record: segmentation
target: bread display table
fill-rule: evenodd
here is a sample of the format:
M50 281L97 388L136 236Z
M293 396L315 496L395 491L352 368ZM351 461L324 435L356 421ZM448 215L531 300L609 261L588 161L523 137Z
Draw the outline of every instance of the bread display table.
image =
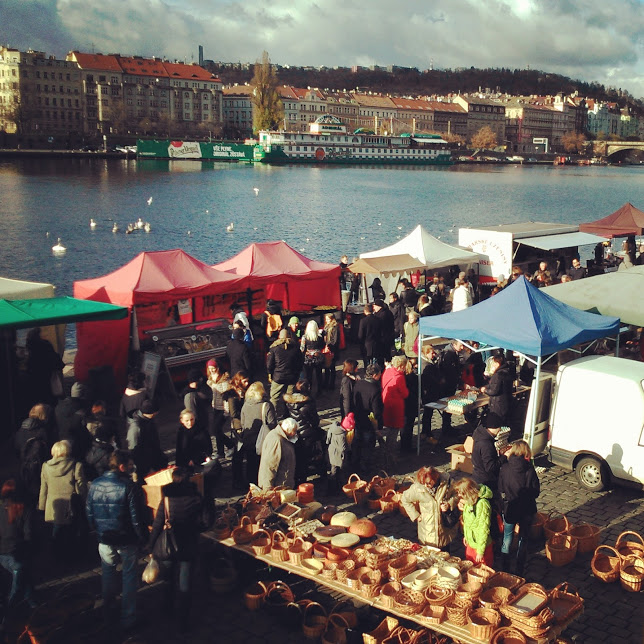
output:
M203 535L213 541L230 548L244 553L251 557L273 567L279 568L303 578L309 579L320 585L383 611L404 620L410 621L436 632L446 635L455 641L464 644L485 644L488 640L477 639L471 635L468 626L461 627L446 621L437 624L428 622L419 615L409 615L392 607L384 605L380 597L368 598L348 586L344 583L336 580L331 580L309 571L288 561L283 562L274 560L270 554L262 555L257 555L250 546L238 545L231 538L217 539L212 533L208 532ZM562 623L551 627L546 637L538 640L526 638L527 642L534 644L543 644L554 641L571 622L582 613L578 611L576 614Z

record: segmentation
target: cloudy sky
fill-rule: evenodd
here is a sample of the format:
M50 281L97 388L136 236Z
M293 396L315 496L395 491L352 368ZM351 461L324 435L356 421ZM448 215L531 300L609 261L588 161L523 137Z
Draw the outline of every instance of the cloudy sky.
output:
M479 67L537 68L625 89L637 97L644 97L644 0L365 0L62 0L0 0L0 42L22 49L31 47L62 57L71 49L197 60L197 45L204 44L206 58L218 61L255 61L265 48L275 63L299 65L344 65L395 64L427 69L433 59L434 68Z

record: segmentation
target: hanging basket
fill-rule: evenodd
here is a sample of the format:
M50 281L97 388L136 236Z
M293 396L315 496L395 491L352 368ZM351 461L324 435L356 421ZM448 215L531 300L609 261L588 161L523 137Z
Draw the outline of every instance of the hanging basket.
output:
M642 590L642 586L644 579L644 559L634 556L629 556L622 559L620 574L620 581L622 588L630 592L638 592Z
M577 538L566 534L554 534L546 543L546 556L553 566L559 567L566 565L573 561L577 552L578 542Z
M565 515L553 516L558 513L553 512L548 515L548 519L544 522L543 530L546 540L548 540L556 534L567 532L570 527L570 523Z
M320 637L326 629L327 621L328 620L326 611L322 605L317 602L311 602L306 607L303 614L302 629L304 636L309 639L316 639Z
M594 525L586 523L582 523L574 525L568 530L568 534L578 539L578 545L577 552L582 553L593 552L597 547L599 543L599 537L601 532L600 528Z
M480 608L469 611L468 618L469 631L473 638L484 640L489 640L493 633L499 625L501 620L501 616L496 610L487 608Z
M593 557L591 561L591 569L593 573L597 578L605 583L612 583L618 580L620 575L620 569L621 557L618 551L610 546L606 545L599 545L596 549Z
M615 548L619 553L623 557L632 555L640 557L644 557L644 540L637 532L631 531L626 531L620 534L616 542ZM628 535L636 536L637 541L627 541L623 538Z

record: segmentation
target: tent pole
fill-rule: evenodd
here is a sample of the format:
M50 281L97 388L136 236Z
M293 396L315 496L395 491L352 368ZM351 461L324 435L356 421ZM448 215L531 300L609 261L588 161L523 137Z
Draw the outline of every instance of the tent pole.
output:
M365 303L369 303L369 298L367 282L367 278L366 274L363 273L363 277L365 292Z
M618 332L616 336L616 340L615 357L619 357L619 348L620 332L618 329Z
M420 453L421 425L420 413L422 406L422 393L421 380L422 374L421 367L421 363L423 336L419 334L418 354L417 363L418 383L417 406L418 411L416 424L417 428L417 455L421 454Z
M529 441L529 445L531 450L533 449L534 438L536 421L537 417L538 398L540 387L540 379L542 359L541 356L538 356L536 364L535 378L533 386L534 387L533 398L533 406L531 416L531 421Z

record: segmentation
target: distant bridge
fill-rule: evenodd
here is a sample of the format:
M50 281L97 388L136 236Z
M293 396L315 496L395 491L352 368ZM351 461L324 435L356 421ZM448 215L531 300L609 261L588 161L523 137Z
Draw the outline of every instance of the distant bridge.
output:
M644 141L595 141L593 147L595 154L601 155L607 157L619 152L629 150L639 150L644 152Z

